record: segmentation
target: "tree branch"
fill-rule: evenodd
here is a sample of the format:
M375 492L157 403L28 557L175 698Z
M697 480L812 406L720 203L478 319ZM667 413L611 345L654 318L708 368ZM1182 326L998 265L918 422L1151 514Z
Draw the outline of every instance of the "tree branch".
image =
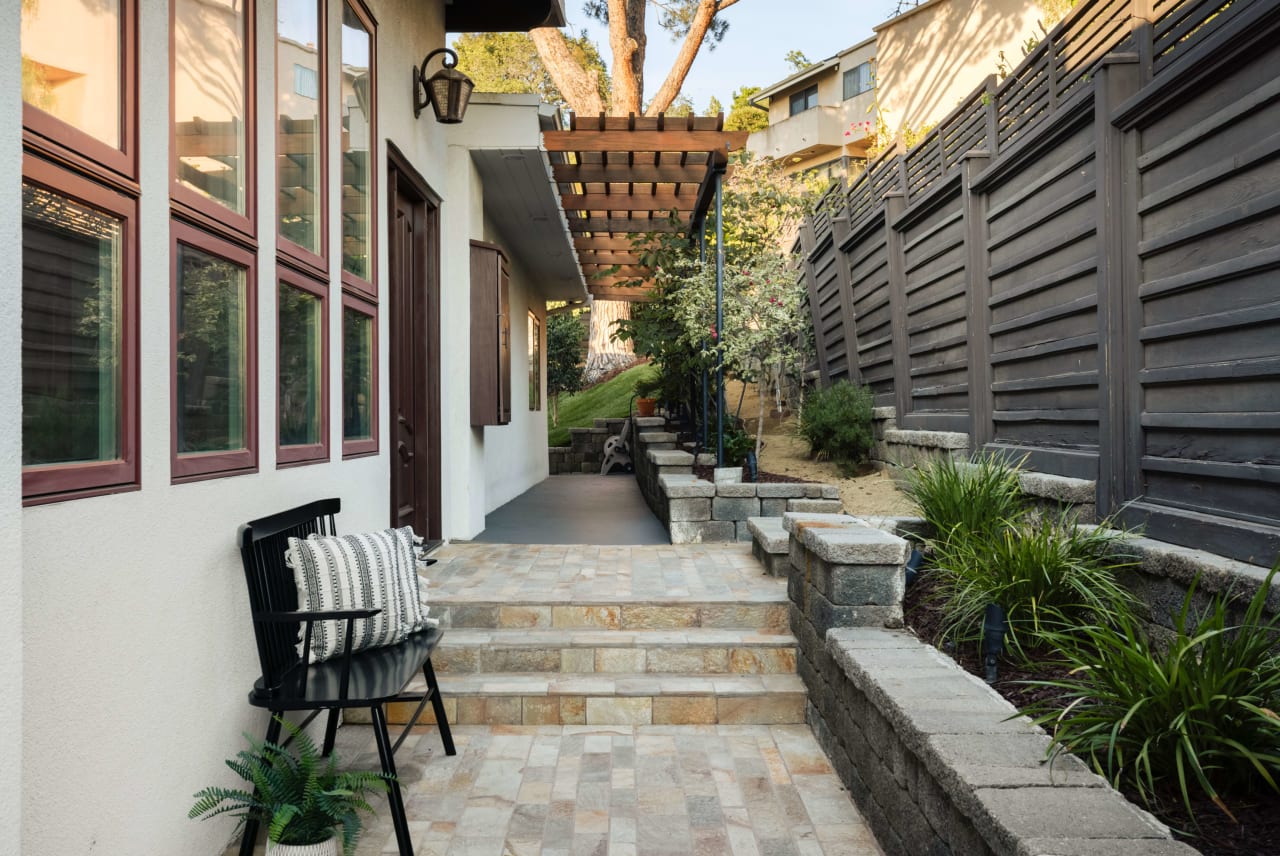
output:
M591 72L577 60L564 34L556 28L546 27L531 29L529 33L549 76L574 112L583 116L596 116L605 110L599 92L599 83Z
M611 113L616 116L641 113L643 100L643 70L646 38L644 26L645 22L646 0L608 0L609 32L612 57L611 75L613 83Z
M646 115L653 116L666 111L678 95L696 57L706 35L718 13L738 2L738 0L699 0L698 7L673 65L662 85L650 102Z

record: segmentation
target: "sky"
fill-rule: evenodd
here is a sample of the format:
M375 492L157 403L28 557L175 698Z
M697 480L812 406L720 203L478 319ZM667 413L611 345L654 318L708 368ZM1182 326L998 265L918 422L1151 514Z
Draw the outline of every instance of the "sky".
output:
M733 91L745 85L768 86L794 73L784 58L790 50L802 51L810 61L823 60L873 35L871 27L893 16L898 0L740 0L721 14L730 23L725 39L710 52L704 44L695 60L682 90L692 101L698 113L703 111L714 94L728 113ZM646 61L646 99L659 88L679 48L658 25L657 11L651 7L647 19L649 34ZM585 16L581 0L565 0L565 9L571 31L588 30L608 64L611 59L606 28Z

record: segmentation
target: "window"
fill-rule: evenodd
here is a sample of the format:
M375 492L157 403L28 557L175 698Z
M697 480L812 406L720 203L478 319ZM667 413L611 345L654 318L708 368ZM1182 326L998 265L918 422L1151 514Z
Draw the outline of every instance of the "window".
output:
M818 106L818 89L816 84L790 96L790 115L794 116L800 113Z
M327 278L325 212L327 200L325 128L327 112L324 108L324 17L322 4L314 0L279 0L277 7L277 34L276 51L277 73L277 209L280 252L322 278Z
M343 456L348 457L377 453L377 363L376 320L375 309L362 301L348 295L343 302Z
M277 460L280 465L314 462L328 460L328 414L326 288L322 285L282 267L277 296L278 314L277 363L278 367L277 402Z
M531 311L528 316L529 399L529 410L534 411L542 410L541 396L541 378L542 374L541 365L541 322Z
M843 74L843 99L849 99L874 88L874 81L870 62L865 62L855 67L847 70Z
M49 501L61 494L96 492L137 486L137 399L136 274L133 250L136 201L27 155L22 190L22 452L24 496L31 501Z
M139 487L138 358L136 98L136 0L109 0L88 4L65 0L23 3L20 22L24 142L21 204L22 254L22 438L23 502L28 505L133 489Z
M255 266L254 253L175 220L172 224L174 267L172 277L173 323L172 383L173 431L173 478L177 481L256 471L256 331Z
M253 177L254 116L250 70L254 67L252 22L254 3L240 0L173 0L171 39L172 72L174 201L207 227L253 236Z
M21 53L24 126L38 141L39 147L54 152L88 172L103 167L127 177L135 177L136 99L136 0L104 0L88 4L73 0L41 0L21 4Z
M351 1L343 4L341 55L342 223L342 267L344 284L370 296L375 296L374 247L374 142L377 138L375 110L376 94L373 70L376 64L373 19L363 7Z

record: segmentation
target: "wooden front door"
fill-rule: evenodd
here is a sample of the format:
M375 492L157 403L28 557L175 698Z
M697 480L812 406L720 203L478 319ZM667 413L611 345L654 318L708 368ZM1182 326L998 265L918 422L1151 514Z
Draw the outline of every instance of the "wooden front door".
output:
M439 203L418 174L394 148L389 146L388 183L389 187L390 289L389 293L391 432L391 525L413 527L416 533L431 540L441 538L439 327Z

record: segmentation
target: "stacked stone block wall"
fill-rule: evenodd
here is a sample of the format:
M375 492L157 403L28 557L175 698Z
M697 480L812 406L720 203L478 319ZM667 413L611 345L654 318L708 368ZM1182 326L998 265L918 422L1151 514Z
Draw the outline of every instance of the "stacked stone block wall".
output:
M569 428L570 446L548 447L550 475L590 473L599 473L603 458L603 450L606 440L610 437L621 433L625 418L596 418L592 427Z

